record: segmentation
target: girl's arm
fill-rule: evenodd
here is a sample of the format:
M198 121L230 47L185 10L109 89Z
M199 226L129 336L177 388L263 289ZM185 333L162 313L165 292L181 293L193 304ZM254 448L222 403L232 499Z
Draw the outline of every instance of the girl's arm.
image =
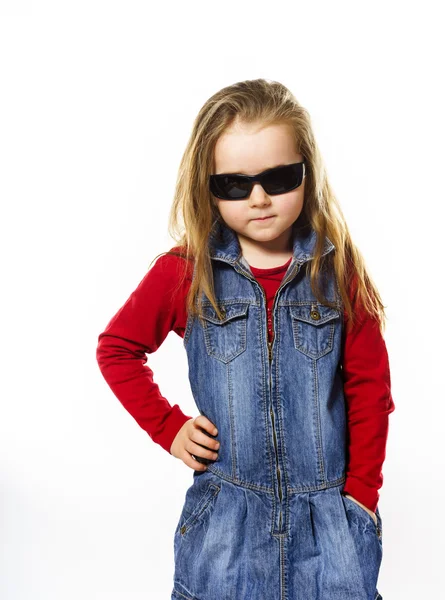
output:
M178 431L187 420L193 418L183 413L178 404L172 406L162 394L153 379L153 372L146 364L148 354L157 351L171 329L182 335L185 321L183 294L181 288L175 293L178 283L177 267L182 258L165 254L157 260L124 304L112 318L98 338L96 358L103 377L117 398L151 439L169 453L171 445ZM184 285L189 285L186 278Z
M349 442L349 460L343 493L348 493L375 513L379 499L379 490L383 483L382 467L385 459L389 422L389 415L395 408L391 392L391 385L389 361L386 345L377 321L360 315L351 331L345 333L343 343L343 373L345 398L347 406Z

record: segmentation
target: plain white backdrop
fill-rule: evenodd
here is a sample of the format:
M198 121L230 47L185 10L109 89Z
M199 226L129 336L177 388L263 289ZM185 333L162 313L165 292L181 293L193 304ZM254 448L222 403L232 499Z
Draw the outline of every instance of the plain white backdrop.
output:
M119 403L103 379L95 359L97 336L143 277L154 256L174 245L167 232L167 220L179 162L197 112L208 97L227 84L260 77L282 81L309 111L330 178L353 235L382 294L388 317L385 339L389 351L394 402L379 506L383 522L383 558L378 586L384 600L435 599L443 595L444 483L444 333L443 286L444 153L443 28L436 2L224 2L160 3L83 0L75 2L2 2L0 12L1 373L0 458L0 597L5 600L168 600L172 587L174 530L193 471L153 442ZM199 415L190 392L183 340L171 332L160 349L147 359L163 394L190 415Z

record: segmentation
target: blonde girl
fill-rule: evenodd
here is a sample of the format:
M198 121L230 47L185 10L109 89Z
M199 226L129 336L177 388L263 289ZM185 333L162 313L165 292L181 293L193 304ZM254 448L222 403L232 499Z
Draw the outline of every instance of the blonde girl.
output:
M187 490L174 534L175 571L171 599L179 600L375 600L382 597L376 587L382 556L382 520L378 506L390 413L394 410L387 350L383 336L385 316L381 297L349 232L339 204L330 186L308 112L282 83L261 79L239 82L219 90L205 102L197 116L180 165L169 227L176 244L156 261L99 336L96 356L102 373L113 392L152 440L193 470L193 481ZM187 356L190 386L200 415L192 417L163 397L146 362L148 354L157 350L170 330L181 336Z

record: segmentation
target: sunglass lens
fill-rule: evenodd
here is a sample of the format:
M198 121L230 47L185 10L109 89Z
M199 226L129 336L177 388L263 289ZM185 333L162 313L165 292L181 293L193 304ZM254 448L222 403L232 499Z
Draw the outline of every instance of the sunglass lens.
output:
M285 193L299 186L302 181L303 170L301 164L297 164L295 165L287 165L278 168L265 175L263 179L263 184L268 194L276 195Z
M217 177L213 178L211 188L213 193L217 196L222 198L235 200L238 199L246 198L250 192L251 186L250 182L241 177L231 176L224 176L222 177Z

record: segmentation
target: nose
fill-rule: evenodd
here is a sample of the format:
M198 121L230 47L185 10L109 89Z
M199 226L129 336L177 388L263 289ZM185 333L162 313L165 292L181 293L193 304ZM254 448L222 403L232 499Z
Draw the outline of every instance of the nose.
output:
M251 193L248 199L249 205L250 207L259 206L268 206L271 202L269 197L259 182L255 182L253 186Z

